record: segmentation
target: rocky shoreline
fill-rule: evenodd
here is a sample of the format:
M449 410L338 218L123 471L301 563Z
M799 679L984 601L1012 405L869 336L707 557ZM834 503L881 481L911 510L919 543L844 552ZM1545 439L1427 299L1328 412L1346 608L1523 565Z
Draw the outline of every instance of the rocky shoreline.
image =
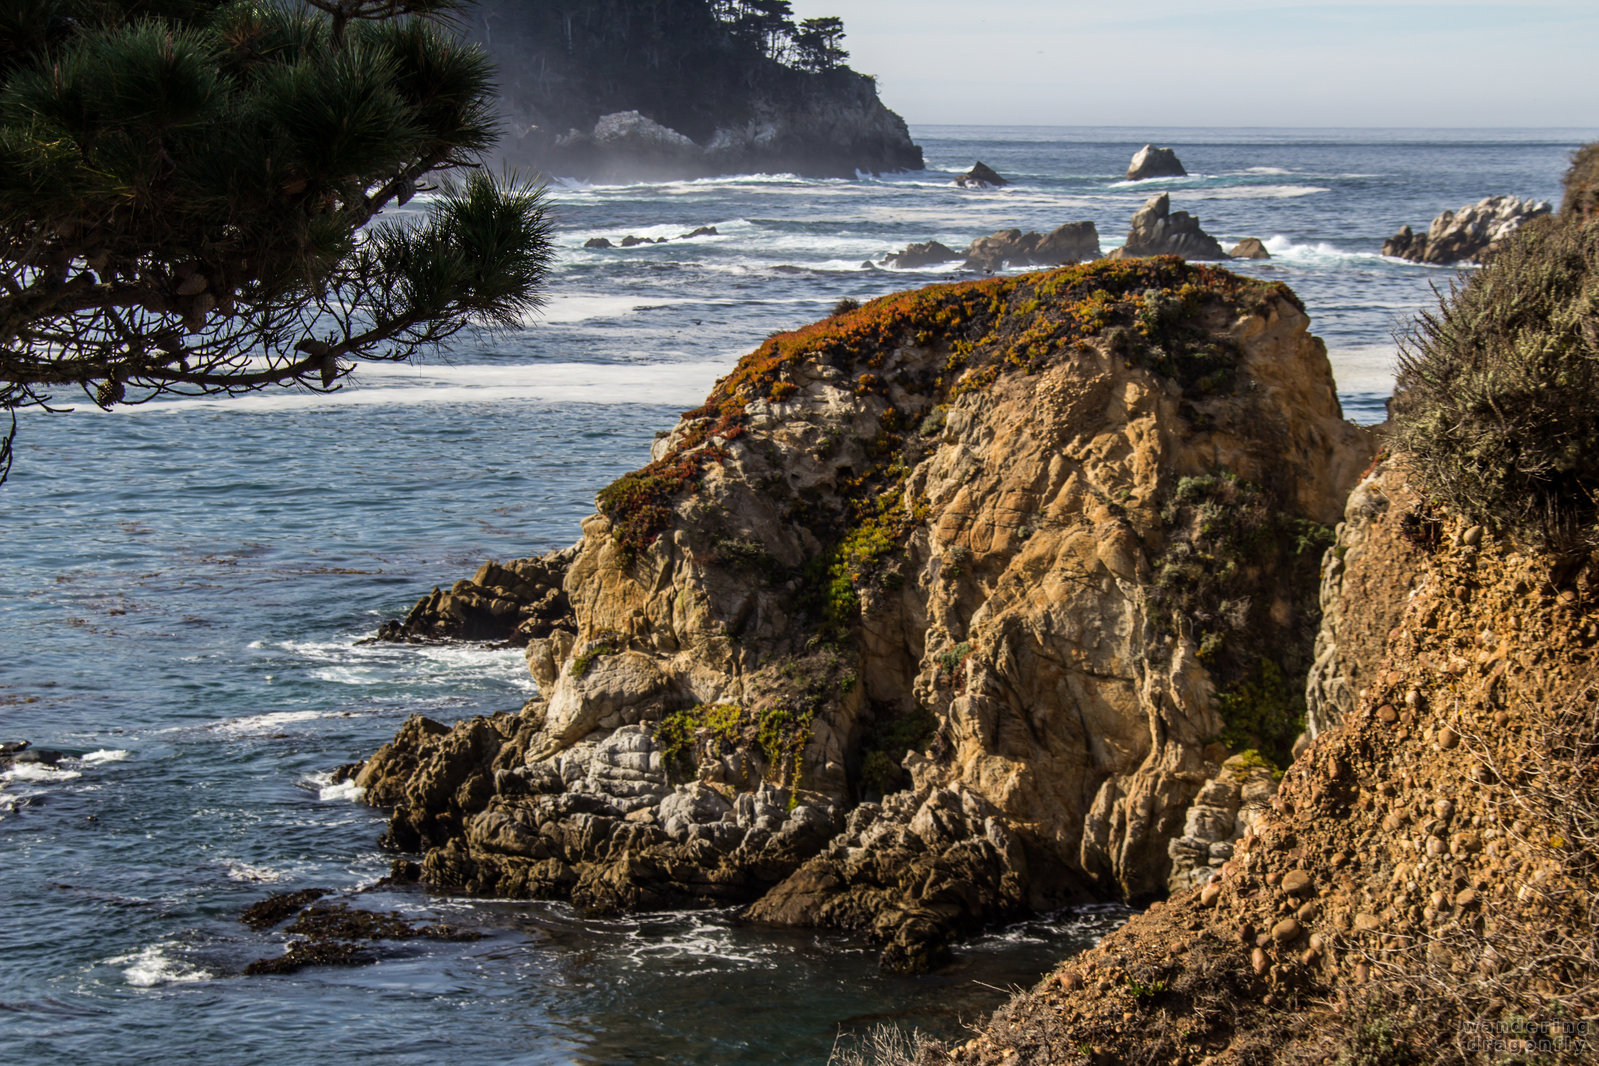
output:
M368 801L394 809L386 842L421 856L396 868L442 889L569 900L593 910L740 902L753 920L864 931L884 946L884 966L909 972L935 965L952 939L1007 917L1077 899L1150 899L1166 893L1183 840L1229 848L1235 825L1187 826L1197 795L1213 807L1239 769L1231 755L1286 762L1299 727L1293 691L1311 664L1318 565L1345 496L1372 451L1365 433L1341 419L1324 350L1287 289L1157 257L901 293L766 343L656 447L652 464L605 489L578 545L557 557L483 568L473 580L431 595L390 636L487 635L522 640L542 697L518 712L447 726L416 717L357 773Z

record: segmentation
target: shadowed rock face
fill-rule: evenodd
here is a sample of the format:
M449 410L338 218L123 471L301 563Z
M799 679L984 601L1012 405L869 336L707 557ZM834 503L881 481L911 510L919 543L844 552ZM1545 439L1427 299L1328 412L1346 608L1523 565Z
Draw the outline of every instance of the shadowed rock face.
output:
M1002 916L1076 897L1142 897L1163 891L1190 803L1234 744L1280 748L1300 726L1268 696L1308 668L1320 548L1370 450L1363 433L1341 419L1324 350L1288 290L1164 258L1092 264L897 294L763 344L655 446L651 464L604 490L563 580L576 628L529 641L528 660L542 697L520 712L445 727L416 717L359 772L369 801L393 807L390 842L423 852L422 877L439 886L500 894L565 897L592 908L751 900L757 920L863 930L883 942L889 967L923 969L952 937Z
M873 79L842 66L821 70L797 69L770 57L764 46L717 18L709 0L684 0L646 12L623 0L576 0L560 4L507 0L484 0L466 12L464 27L496 60L501 124L506 131L498 147L507 162L554 175L606 181L670 180L731 173L792 172L808 176L853 178L858 171L880 172L922 168L923 159L902 118L882 104Z
M981 161L977 161L971 170L955 179L955 184L964 188L999 188L1007 186L1012 183L1000 175Z
M1502 195L1487 198L1454 211L1445 211L1435 218L1425 234L1415 234L1408 225L1383 243L1382 254L1421 263L1446 264L1461 262L1482 262L1499 242L1530 219L1551 213L1551 205L1543 201L1522 200L1512 196Z

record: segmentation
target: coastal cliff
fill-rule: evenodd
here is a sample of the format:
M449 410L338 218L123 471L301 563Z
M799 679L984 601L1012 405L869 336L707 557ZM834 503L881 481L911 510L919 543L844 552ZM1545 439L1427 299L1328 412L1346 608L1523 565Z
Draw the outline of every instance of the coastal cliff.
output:
M1403 457L1384 463L1356 492L1363 519L1347 525L1333 553L1382 544L1403 545L1404 556L1385 566L1374 553L1363 563L1365 592L1379 592L1370 621L1391 627L1382 640L1341 642L1330 673L1361 678L1361 687L1288 771L1278 795L1213 882L1156 905L1004 1007L975 1039L949 1052L926 1050L923 1063L1103 1062L1232 1063L1591 1062L1591 1012L1599 982L1592 923L1592 850L1599 800L1591 762L1599 746L1594 651L1599 630L1599 574L1591 560L1525 550L1457 517L1441 517L1416 495Z
M881 172L922 168L923 160L902 119L880 102L874 79L844 66L843 27L838 19L810 19L798 24L763 5L714 4L706 0L593 0L565 3L488 0L475 11L468 31L492 53L500 72L500 105L505 134L499 149L508 162L554 175L597 181L669 180L730 173L789 172L811 177L854 177L858 171Z
M393 808L388 842L424 855L411 873L442 889L567 899L595 909L741 901L759 921L861 930L885 944L885 965L913 971L934 963L950 939L999 918L1076 898L1148 898L1164 892L1190 804L1231 755L1284 763L1303 722L1303 680L1311 663L1320 558L1372 445L1340 416L1324 349L1286 288L1162 258L1093 264L897 294L764 343L655 446L652 463L603 490L560 583L572 615L523 631L541 697L519 712L447 726L415 718L356 775L369 801Z

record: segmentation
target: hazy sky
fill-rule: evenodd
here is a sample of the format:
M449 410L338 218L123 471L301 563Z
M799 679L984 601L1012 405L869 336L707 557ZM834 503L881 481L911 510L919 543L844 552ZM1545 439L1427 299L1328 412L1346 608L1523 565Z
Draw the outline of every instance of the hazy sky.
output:
M792 0L798 18L837 14L845 20L852 67L878 77L883 100L912 123L1186 126L1201 125L1360 126L1592 126L1599 122L1599 0L1535 0L1525 3L1461 0L1302 2L1291 0L1132 0L1091 3L1074 0Z

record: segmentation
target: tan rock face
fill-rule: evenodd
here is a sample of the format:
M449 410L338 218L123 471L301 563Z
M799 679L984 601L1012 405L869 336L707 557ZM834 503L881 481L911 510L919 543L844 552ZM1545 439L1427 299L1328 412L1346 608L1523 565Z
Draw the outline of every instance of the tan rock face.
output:
M1280 790L1214 880L1147 910L1004 1008L973 1039L950 1051L947 1060L972 1066L1058 1061L1089 1045L1103 1062L1193 1062L1196 1046L1214 1064L1317 1061L1372 1047L1373 1019L1382 1018L1387 1047L1426 1049L1427 1061L1444 1061L1459 1033L1516 1031L1534 1018L1549 1062L1592 1061L1586 1030L1561 1023L1599 1010L1599 955L1593 950L1599 881L1589 848L1571 842L1591 833L1599 801L1591 760L1599 745L1595 660L1599 626L1599 556L1543 555L1433 510L1402 493L1402 458L1381 465L1353 496L1341 544L1349 547L1343 601L1345 676L1360 677L1360 693L1286 772ZM1483 1044L1446 1061L1495 1062L1503 1045ZM1361 500L1380 487L1389 501L1356 522ZM1082 987L1066 993L1068 975L1090 975ZM1359 634L1380 624L1384 637L1371 643Z
M773 787L818 830L772 852L773 828L705 831L706 854L671 853L672 861L708 863L754 895L757 918L867 929L892 944L907 968L925 964L951 932L987 917L1072 894L1137 897L1165 890L1170 839L1182 835L1190 800L1218 770L1216 738L1264 743L1298 723L1267 723L1268 685L1309 666L1319 528L1335 522L1371 448L1362 431L1341 420L1324 348L1287 291L1164 258L1084 267L903 294L765 345L655 448L654 463L605 491L564 580L578 629L529 642L528 658L548 702L523 715L538 722L516 778L549 783L547 767L623 728L651 730L673 749L665 769L734 798ZM458 839L426 870L554 894L584 871L547 869ZM513 809L536 837L554 805L533 810L503 785L485 809ZM614 844L576 858L615 883ZM653 885L693 886L664 859ZM628 840L646 844L659 829L632 821ZM498 821L485 840L519 840Z
M1426 561L1429 542L1438 532L1416 514L1417 497L1408 487L1402 465L1387 460L1380 464L1351 491L1335 541L1323 564L1320 596L1321 616L1307 688L1307 726L1312 737L1331 728L1355 708L1360 692L1376 683L1376 668L1390 633L1397 624ZM1400 711L1386 703L1377 712L1387 722L1396 720Z

